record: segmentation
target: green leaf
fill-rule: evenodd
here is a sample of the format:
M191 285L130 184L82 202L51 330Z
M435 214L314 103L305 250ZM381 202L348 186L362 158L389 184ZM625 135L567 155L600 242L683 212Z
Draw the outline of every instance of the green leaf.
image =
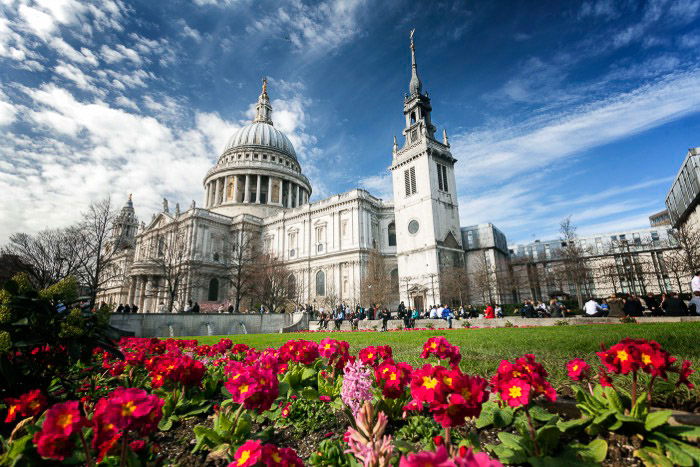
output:
M527 460L527 456L524 450L520 449L512 449L502 444L500 445L492 446L492 451L498 458L502 463L509 464L523 464Z
M158 429L162 431L168 431L172 428L173 422L174 417L172 417L162 418L158 425Z
M649 413L646 417L645 424L645 429L648 431L652 431L656 428L667 423L672 414L672 410L663 410Z
M538 406L534 406L529 409L529 413L533 419L541 422L548 422L558 415L551 413L542 407Z
M536 431L536 436L542 455L553 453L557 446L558 445L561 434L560 430L555 425L546 425Z
M593 462L598 463L602 463L607 455L608 444L605 440L601 439L595 439L589 443L585 446L586 450L580 453L581 458L584 460Z
M581 418L565 421L560 419L557 423L557 427L564 433L570 432L574 432L581 429L587 425L591 422L591 417L583 417Z
M662 427L661 431L665 434L672 437L695 438L700 437L700 427L696 426L678 425L675 426L667 425Z
M524 437L510 433L504 432L499 432L497 436L501 441L504 445L513 450L521 450L526 451L529 447Z
M650 467L673 467L673 464L665 455L660 449L651 447L644 447L634 452L635 456L641 459L645 466Z
M610 387L606 387L604 391L605 391L605 395L608 401L608 406L616 411L620 413L624 413L625 409L619 396L617 392L614 388Z
M643 391L638 397L635 403L632 407L630 411L630 416L636 417L641 419L645 418L648 412L648 408L647 393Z
M593 419L592 423L596 425L601 425L603 424L609 419L617 413L613 410L607 410L600 413Z
M303 397L308 400L319 400L319 392L314 389L310 387L306 387L302 390L301 394L302 396Z
M304 368L304 369L301 374L301 380L304 381L310 380L312 379L316 379L317 375L317 371L315 369L311 368Z

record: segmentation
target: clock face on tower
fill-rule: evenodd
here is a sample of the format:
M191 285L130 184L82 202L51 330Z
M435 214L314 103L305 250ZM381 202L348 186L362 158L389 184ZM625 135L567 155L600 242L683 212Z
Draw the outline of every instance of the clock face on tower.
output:
M408 232L411 234L415 234L418 232L419 228L419 223L418 221L414 219L415 220L411 220L408 225Z

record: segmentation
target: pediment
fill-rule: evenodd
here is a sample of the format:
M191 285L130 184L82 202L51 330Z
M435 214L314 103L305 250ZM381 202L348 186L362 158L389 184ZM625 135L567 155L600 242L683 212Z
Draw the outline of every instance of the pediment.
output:
M443 245L450 248L461 248L461 246L457 240L456 239L452 232L448 232L448 233L443 242Z

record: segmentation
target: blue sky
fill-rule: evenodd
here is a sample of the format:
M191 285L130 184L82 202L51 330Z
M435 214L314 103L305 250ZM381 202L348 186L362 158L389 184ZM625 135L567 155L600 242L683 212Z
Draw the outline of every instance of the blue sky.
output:
M272 0L233 0L153 1L0 0L0 212L0 243L13 231L33 231L70 224L91 200L110 194L120 206L132 192L139 217L147 221L165 197L184 206L203 199L202 179L234 130L249 121L262 76L268 76L275 124L291 137L305 172L314 186L314 200L360 186L385 199L391 192L389 172L393 135L402 135L402 100L410 79L409 30L415 27L419 73L432 99L434 123L449 134L456 165L462 225L491 221L505 232L510 243L556 237L560 219L570 215L582 234L646 226L648 215L662 208L665 194L688 148L700 145L700 0L548 2L326 0L319 2Z

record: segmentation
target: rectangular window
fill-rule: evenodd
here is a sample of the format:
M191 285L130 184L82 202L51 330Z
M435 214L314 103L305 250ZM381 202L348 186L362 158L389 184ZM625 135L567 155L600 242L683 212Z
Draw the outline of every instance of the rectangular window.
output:
M439 190L444 191L448 191L447 176L447 167L439 163L436 163L437 168L438 180L438 184Z
M412 195L416 193L416 184L415 167L412 167L404 171L405 191L405 196L407 197Z

